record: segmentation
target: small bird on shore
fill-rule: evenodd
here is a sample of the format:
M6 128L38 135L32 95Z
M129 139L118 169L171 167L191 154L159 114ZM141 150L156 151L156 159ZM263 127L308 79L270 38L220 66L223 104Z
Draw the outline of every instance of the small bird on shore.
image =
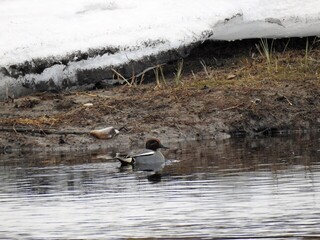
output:
M162 169L160 168L163 168L165 162L165 158L159 149L161 148L168 149L157 139L153 138L146 141L145 149L144 149L133 151L126 155L122 156L118 153L117 153L115 158L121 162L121 166L132 165L135 169L139 170L148 171L158 171Z

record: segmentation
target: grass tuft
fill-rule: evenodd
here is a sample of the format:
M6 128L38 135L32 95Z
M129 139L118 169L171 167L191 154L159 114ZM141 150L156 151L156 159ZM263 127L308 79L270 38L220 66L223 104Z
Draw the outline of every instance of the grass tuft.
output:
M183 64L184 64L183 60L182 60L178 62L178 67L177 65L176 72L175 71L174 76L175 74L174 81L176 85L177 86L181 84L182 82L182 78Z
M153 69L155 75L156 83L156 88L160 88L164 85L167 86L167 82L163 71L163 65L157 65L157 67Z
M271 72L272 63L273 57L273 46L274 40L271 41L271 43L269 43L268 39L260 39L260 40L259 44L256 44L256 47L260 55L265 59L266 59L267 64L269 73Z
M211 75L209 73L208 68L204 60L200 60L200 64L201 64L205 73L209 80L211 77Z

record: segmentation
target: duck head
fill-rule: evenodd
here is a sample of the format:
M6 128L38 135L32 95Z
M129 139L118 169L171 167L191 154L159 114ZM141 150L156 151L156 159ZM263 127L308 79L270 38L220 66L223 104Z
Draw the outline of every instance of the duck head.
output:
M155 151L160 148L164 148L166 149L169 147L165 147L165 146L161 144L160 140L156 139L149 139L146 143L146 149L149 149Z

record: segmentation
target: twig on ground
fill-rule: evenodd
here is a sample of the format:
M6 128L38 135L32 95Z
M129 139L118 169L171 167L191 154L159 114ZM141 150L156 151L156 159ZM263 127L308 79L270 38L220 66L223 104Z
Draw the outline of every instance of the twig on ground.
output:
M86 95L92 97L98 97L98 95L97 94L93 94L85 92L76 92L76 96L82 95Z
M283 95L283 96L289 104L291 107L293 105L286 96Z
M56 134L60 135L67 134L78 134L80 135L89 133L89 129L88 131L77 131L69 130L71 131L65 130L46 129L39 129L24 127L16 127L12 126L14 127L1 127L0 130L2 132L6 132L25 133L30 133L49 134Z
M18 133L17 130L16 130L14 125L13 124L12 130L17 134Z
M135 78L137 78L143 75L149 71L160 67L166 64L159 64L145 69L141 72L139 74L135 75Z
M239 104L239 105L232 106L221 110L224 111L231 110L237 108L243 104Z

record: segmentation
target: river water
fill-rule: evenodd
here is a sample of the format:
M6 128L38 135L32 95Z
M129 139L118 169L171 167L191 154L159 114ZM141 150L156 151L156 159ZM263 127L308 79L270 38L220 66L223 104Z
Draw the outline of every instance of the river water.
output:
M104 156L113 153L118 149L107 149L97 152L83 152L54 154L10 153L0 155L0 239L131 239L136 238L189 239L259 239L320 239L320 134L311 134L281 137L251 139L239 138L218 142L211 141L178 143L170 145L171 149L163 152L169 160L163 170L161 179L153 179L149 177L152 173L119 168L119 163Z

